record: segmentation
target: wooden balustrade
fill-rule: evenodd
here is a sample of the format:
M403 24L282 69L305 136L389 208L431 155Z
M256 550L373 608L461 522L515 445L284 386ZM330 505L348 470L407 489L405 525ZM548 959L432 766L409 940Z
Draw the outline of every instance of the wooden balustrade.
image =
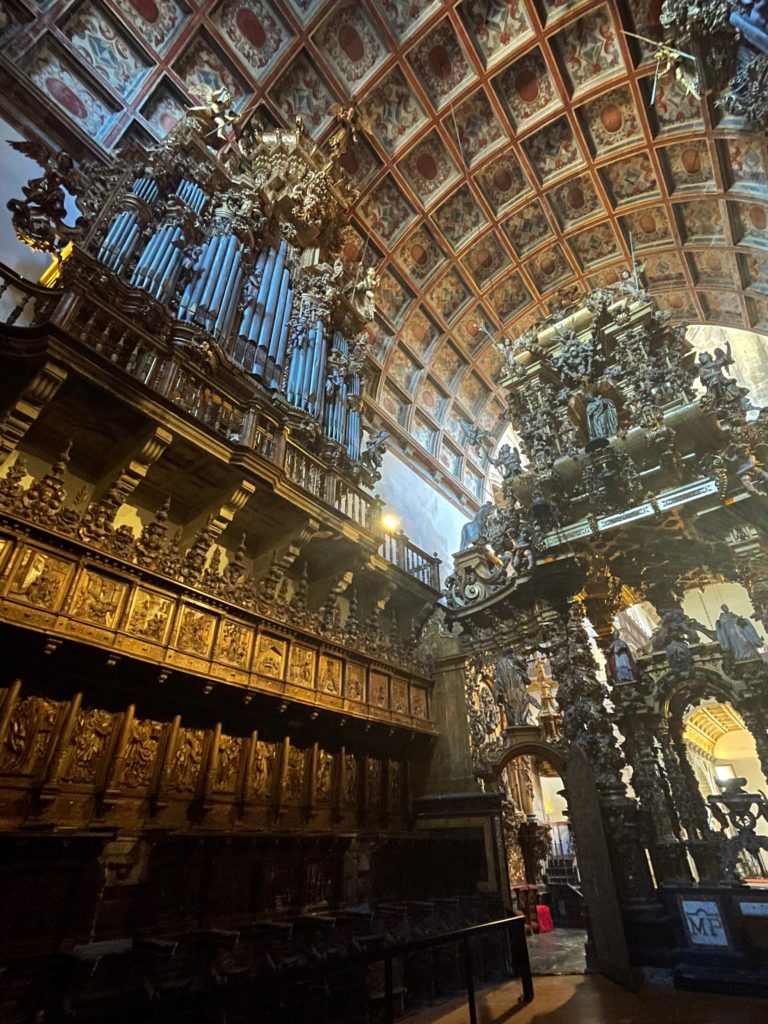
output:
M52 293L50 289L26 280L0 263L0 320L8 326L29 327L45 321L60 297L60 293Z
M436 590L440 590L439 567L441 563L436 554L430 555L411 542L403 531L398 531L394 533L385 532L379 552L385 559L431 588Z
M378 500L371 497L361 490L351 486L343 481L339 481L336 494L335 507L342 513L367 529L375 530L377 525Z
M326 470L323 464L289 441L286 447L284 469L289 479L316 497L324 499L326 494Z

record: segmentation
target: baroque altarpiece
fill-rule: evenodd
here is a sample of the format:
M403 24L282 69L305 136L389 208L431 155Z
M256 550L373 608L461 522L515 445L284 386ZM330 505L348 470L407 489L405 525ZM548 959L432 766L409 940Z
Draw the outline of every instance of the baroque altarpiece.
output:
M760 873L750 859L768 846L759 824L768 810L763 792L745 791L745 778L733 779L705 799L685 749L685 716L701 702L721 702L736 710L753 736L763 775L768 771L768 666L759 625L768 626L768 410L757 408L731 375L731 349L693 352L684 325L673 328L644 291L638 267L616 287L593 292L585 302L503 343L510 419L523 450L503 445L497 463L503 481L496 501L487 502L464 530L453 573L446 581L446 613L457 658L463 656L473 773L507 804L506 830L524 842L527 818L511 791L506 766L516 758L532 756L555 767L563 776L598 966L630 984L633 964L657 963L695 976L700 949L722 953L729 964L757 966L765 940L758 920L768 892L739 884L743 877ZM750 620L723 606L714 630L689 617L682 608L685 592L717 581L740 582L749 594L754 612ZM646 644L632 645L616 626L621 610L644 599L655 608L658 625ZM598 669L598 649L605 657L607 677Z

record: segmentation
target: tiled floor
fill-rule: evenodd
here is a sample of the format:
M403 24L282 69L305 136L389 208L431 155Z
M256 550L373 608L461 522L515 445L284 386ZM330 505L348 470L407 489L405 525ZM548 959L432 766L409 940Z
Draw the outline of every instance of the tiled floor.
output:
M683 992L667 989L645 987L640 993L628 992L598 974L534 978L535 997L533 1002L519 1007L520 982L511 982L477 994L478 1024L681 1024L766 1024L768 1020L768 1000L751 999L742 997ZM467 1024L468 1012L465 1000L454 1000L407 1019L407 1024Z
M559 975L582 974L586 971L585 950L586 932L580 929L558 929L553 931L528 937L528 946L532 972L535 975Z

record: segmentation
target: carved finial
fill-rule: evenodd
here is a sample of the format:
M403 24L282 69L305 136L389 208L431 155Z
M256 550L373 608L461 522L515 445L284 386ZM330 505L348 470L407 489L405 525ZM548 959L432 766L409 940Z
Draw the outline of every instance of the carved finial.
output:
M28 473L26 462L23 456L19 454L13 464L9 466L0 482L0 505L10 506L20 497L24 489L21 483Z
M71 457L71 453L73 442L70 438L66 443L65 447L59 455L57 459L53 464L52 469L52 475L57 478L62 478L69 464Z
M156 512L154 517L156 522L161 523L166 522L169 516L171 503L171 497L169 493L162 505Z

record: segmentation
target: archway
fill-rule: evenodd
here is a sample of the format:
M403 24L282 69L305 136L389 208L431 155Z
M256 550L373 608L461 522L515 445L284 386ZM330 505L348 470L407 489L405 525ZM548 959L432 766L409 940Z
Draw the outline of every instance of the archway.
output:
M742 788L749 793L758 793L765 789L766 780L760 764L754 738L741 715L729 701L705 700L689 708L683 719L683 737L686 756L704 800L721 795L724 786L741 783ZM768 856L763 850L751 855L745 851L741 856L741 870L745 880L751 885L768 886ZM768 837L768 821L761 817L755 822L755 833ZM729 835L735 834L732 826L727 826L724 831Z
M561 750L535 735L537 726L506 729L504 748L494 768L494 783L504 796L504 833L510 888L517 910L524 914L529 935L529 952L534 975L583 973L586 969L586 915L565 790L565 758Z

